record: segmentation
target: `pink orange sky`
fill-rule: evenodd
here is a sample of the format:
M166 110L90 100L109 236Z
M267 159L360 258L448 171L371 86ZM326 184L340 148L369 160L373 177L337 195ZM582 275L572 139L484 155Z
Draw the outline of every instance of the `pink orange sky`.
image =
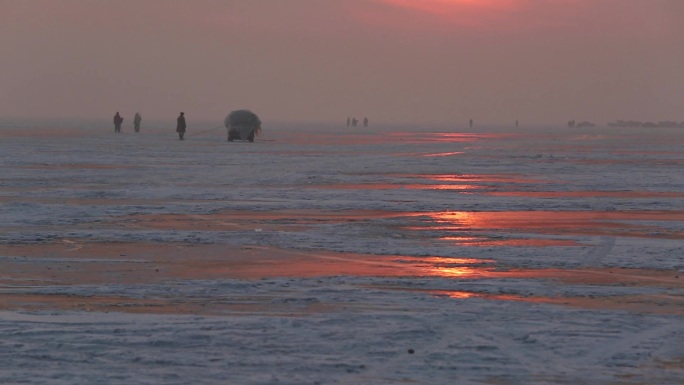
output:
M513 11L523 5L523 2L519 0L421 0L377 0L380 2L403 8L414 9L419 11L428 12L437 15L443 15L456 12L461 12L471 10L490 11L494 10L501 11Z
M117 109L130 118L138 110L148 119L172 119L183 109L189 119L222 120L231 109L252 108L265 122L312 121L344 122L348 116L367 117L373 122L426 122L462 126L471 118L481 123L510 124L517 119L524 123L564 123L568 120L591 120L601 124L614 119L684 120L684 49L684 1L672 0L199 0L0 0L0 117L110 118Z

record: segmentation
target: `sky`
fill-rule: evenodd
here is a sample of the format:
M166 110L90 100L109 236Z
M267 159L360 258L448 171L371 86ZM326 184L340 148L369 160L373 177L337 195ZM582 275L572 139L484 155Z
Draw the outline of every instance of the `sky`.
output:
M515 122L541 124L588 120L600 124L619 119L684 121L684 0L663 0L0 0L0 117L27 118L111 118L117 110L130 119L139 110L144 119L174 119L181 110L191 119L222 121L231 110L246 108L255 111L266 122L345 122L348 117L369 118L371 122L461 124L470 119L483 123L504 124Z

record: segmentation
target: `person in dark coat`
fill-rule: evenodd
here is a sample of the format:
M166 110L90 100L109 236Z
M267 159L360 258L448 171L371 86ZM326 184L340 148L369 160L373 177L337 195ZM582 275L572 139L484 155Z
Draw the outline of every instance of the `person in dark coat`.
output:
M140 113L138 112L136 112L134 119L134 128L135 132L139 132L140 131L141 117Z
M186 123L184 115L184 112L180 112L180 114L178 118L177 119L177 127L176 132L177 132L179 136L179 140L184 140L184 135L186 131Z
M116 133L120 133L121 131L121 127L123 120L123 119L117 111L114 117L113 122L115 126L115 131Z

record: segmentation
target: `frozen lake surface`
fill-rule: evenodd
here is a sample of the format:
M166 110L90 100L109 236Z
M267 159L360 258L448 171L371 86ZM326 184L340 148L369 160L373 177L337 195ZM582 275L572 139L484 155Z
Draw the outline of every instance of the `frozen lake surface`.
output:
M97 124L0 124L0 334L0 384L555 384L684 384L684 129L585 128L545 127L530 128L338 127L266 124L254 143L226 141L225 129L212 130L212 123L195 127L190 120L185 141L179 141L172 129L142 127L141 134Z

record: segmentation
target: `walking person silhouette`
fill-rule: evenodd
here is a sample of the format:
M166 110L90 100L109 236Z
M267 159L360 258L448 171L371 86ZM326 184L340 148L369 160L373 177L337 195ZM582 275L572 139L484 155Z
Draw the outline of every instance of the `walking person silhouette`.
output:
M179 140L184 140L184 135L186 131L186 123L184 115L184 112L180 112L180 114L178 118L177 119L177 125L176 132L177 132L179 136Z
M113 119L113 122L115 126L115 131L116 133L120 133L121 131L121 126L124 119L120 115L118 111L117 111Z
M140 113L138 112L136 112L134 119L134 128L135 132L139 132L140 131L141 117Z

